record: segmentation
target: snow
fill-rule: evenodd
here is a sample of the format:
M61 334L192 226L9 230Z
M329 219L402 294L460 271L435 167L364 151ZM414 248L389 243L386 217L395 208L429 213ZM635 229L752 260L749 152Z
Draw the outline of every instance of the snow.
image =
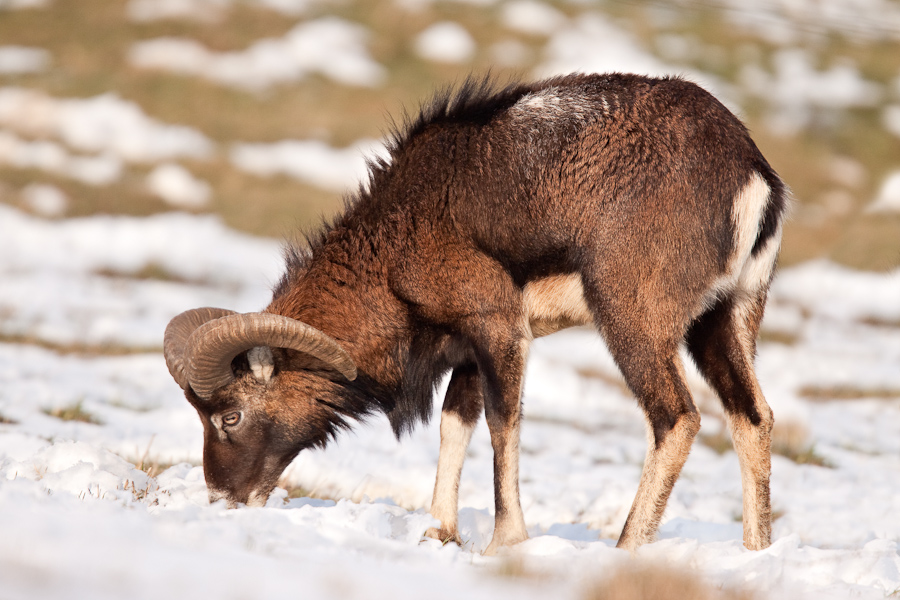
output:
M36 169L73 179L94 186L110 184L120 178L123 166L122 162L117 156L107 153L96 155L80 155L70 153L64 146L49 140L27 141L11 132L0 130L0 164L22 169Z
M336 17L325 17L317 20L300 23L281 38L270 38L257 41L243 51L214 52L192 39L166 37L137 42L131 48L127 59L138 68L155 69L183 75L199 76L226 85L259 92L277 84L301 81L313 73L321 74L341 84L364 87L376 87L386 79L386 69L370 57L367 48L368 31L363 27Z
M884 108L883 119L886 129L895 136L900 137L900 105L894 104Z
M503 5L501 15L501 21L504 26L510 29L533 35L549 35L561 27L566 22L566 17L561 12L549 5L538 0L514 0Z
M0 74L15 74L34 73L42 71L49 67L51 60L51 55L46 49L10 45L0 46Z
M61 221L46 221L25 215L7 206L0 206L0 279L0 333L58 344L108 345L143 348L160 348L160 333L175 314L200 305L228 306L243 311L260 309L266 304L269 286L278 280L280 263L278 243L227 230L217 216L196 217L175 213L143 218L101 216ZM134 276L147 266L159 270L170 279L141 279Z
M890 173L883 183L879 192L875 200L866 208L867 212L883 213L900 213L900 170Z
M751 553L741 546L739 466L734 452L717 453L698 440L669 501L658 541L640 548L635 559L613 548L638 483L645 445L643 420L598 336L587 330L570 330L535 342L524 393L525 418L522 436L522 500L531 539L498 558L481 557L492 531L491 446L484 423L476 429L460 488L462 548L420 538L434 522L428 513L439 439L436 422L396 442L384 417L373 419L327 449L302 453L285 474L288 481L335 500L290 499L278 489L265 508L226 510L222 504L209 505L201 472L201 424L169 375L158 349L166 320L186 308L208 304L252 311L264 306L280 270L279 243L230 231L217 218L173 213L144 218L98 217L48 221L0 206L0 332L52 344L114 344L144 352L120 356L69 354L28 344L0 343L0 589L4 597L65 598L75 589L92 598L187 598L200 593L228 599L302 592L314 598L409 598L580 597L583 583L635 560L696 572L713 585L746 585L771 598L881 598L900 589L900 329L900 273L861 273L820 261L781 270L773 287L764 330L790 335L791 343L762 342L757 369L779 425L798 423L830 468L797 464L777 454L773 459L774 546ZM722 430L722 413L693 369L687 372L703 416L702 436ZM535 581L496 576L510 560L545 576ZM804 389L861 389L861 399L813 398ZM61 421L48 413L77 405L96 422ZM174 279L149 281L128 275L156 264ZM151 476L135 467L145 460L175 465Z
M598 13L583 13L551 36L544 51L546 58L543 64L537 68L538 76L545 76L576 71L601 73L608 72L630 72L651 75L671 75L674 68L664 64L643 48L631 34L612 24L608 18Z
M815 40L824 33L838 34L854 41L896 39L900 33L900 7L890 0L778 0L750 3L739 0L717 0L713 3L728 8L724 12L736 26L752 31L771 43L789 45L811 39Z
M149 190L169 204L176 208L195 209L202 208L208 204L212 191L210 186L206 181L196 178L186 168L174 163L166 163L157 166L148 174L146 183Z
M472 59L477 48L476 44L470 33L461 24L451 21L442 21L431 25L419 34L415 40L415 51L421 57L434 62L456 64L465 63Z
M24 9L43 8L50 4L50 0L0 0L0 10L9 9Z
M817 70L813 64L813 58L807 50L799 48L778 50L773 57L774 75L756 65L745 65L742 73L743 87L752 95L764 99L772 105L774 113L771 117L771 130L791 133L799 131L810 124L813 108L838 109L876 106L884 92L879 84L864 79L853 64L846 62L833 65L825 70Z
M237 143L232 146L230 154L231 163L239 169L259 176L268 177L278 174L284 174L327 190L342 192L355 188L368 179L367 158L388 157L383 143L375 140L363 139L345 148L334 148L319 140L285 140L273 143Z
M22 189L21 194L23 203L27 208L41 216L50 218L59 217L64 215L68 206L69 200L65 193L57 187L49 184L42 184L32 183L27 185Z
M36 90L17 87L0 87L0 125L22 135L55 137L77 150L112 155L128 161L151 162L177 157L208 158L213 150L213 143L201 133L189 127L164 124L146 115L138 105L110 93L86 99L57 99ZM104 172L109 166L97 167Z
M596 73L617 72L627 72L653 76L681 75L701 85L726 104L733 107L735 92L723 82L714 76L691 69L667 64L657 58L638 41L632 34L613 23L609 17L597 12L584 12L555 31L550 37L543 51L544 58L534 70L535 77L546 77L574 72Z

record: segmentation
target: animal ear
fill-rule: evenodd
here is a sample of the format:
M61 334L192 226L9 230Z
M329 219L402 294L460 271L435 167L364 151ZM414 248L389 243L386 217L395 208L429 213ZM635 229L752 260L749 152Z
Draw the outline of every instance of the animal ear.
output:
M247 356L250 368L255 378L261 383L268 383L272 378L274 371L274 358L271 348L267 346L260 346L249 349Z

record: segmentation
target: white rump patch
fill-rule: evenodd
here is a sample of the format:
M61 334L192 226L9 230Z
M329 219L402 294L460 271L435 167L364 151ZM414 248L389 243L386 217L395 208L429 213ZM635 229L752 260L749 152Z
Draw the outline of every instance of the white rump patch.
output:
M759 252L744 263L739 278L738 284L739 288L752 293L762 288L770 280L775 264L781 241L782 226L780 223L773 236L769 238Z
M764 212L768 204L771 190L767 183L759 173L754 173L750 180L734 200L732 211L732 217L735 228L734 252L729 263L729 272L738 275L749 258L754 244L758 236Z
M271 349L267 346L251 348L248 352L248 359L251 370L255 378L262 383L267 383L271 380L274 370L274 358Z
M779 235L774 236L768 241L764 252L759 253L756 258L751 258L752 249L758 237L764 213L768 205L771 193L771 189L760 173L754 173L749 181L733 200L732 211L732 220L734 227L734 244L725 275L715 286L716 290L729 291L740 285L745 291L752 292L759 288L760 277L766 277L761 281L767 281L772 265L764 266L765 258L771 263L774 263L774 256L777 252ZM769 249L770 244L774 246L774 250Z
M764 213L770 200L771 189L761 174L755 172L748 182L734 198L732 208L732 220L734 227L734 243L732 252L726 267L726 272L713 283L701 303L695 310L693 316L697 316L708 310L718 298L738 290L744 295L753 295L769 281L780 246L781 225L756 256L752 256L752 249L758 237Z

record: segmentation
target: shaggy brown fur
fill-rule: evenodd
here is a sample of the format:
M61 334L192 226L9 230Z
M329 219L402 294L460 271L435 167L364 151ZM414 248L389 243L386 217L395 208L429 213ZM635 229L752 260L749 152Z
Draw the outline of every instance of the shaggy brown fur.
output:
M238 379L204 402L187 390L206 427L204 466L211 490L232 502L264 501L281 471L303 448L324 445L336 432L375 410L385 412L397 436L430 417L435 386L448 370L453 374L445 403L441 455L434 505L443 526L432 535L456 539L456 487L471 429L483 409L494 446L496 526L489 552L527 537L518 495L518 449L521 391L530 340L570 325L590 324L598 328L647 418L651 445L638 493L619 545L630 548L652 539L668 498L700 423L686 384L677 348L684 343L721 397L732 424L744 474L746 545L756 549L769 545L768 436L772 418L752 371L755 339L776 257L787 196L785 187L735 117L706 91L681 79L611 74L568 76L494 91L488 82L469 81L457 91L440 94L392 136L389 160L372 163L370 181L348 201L344 213L310 240L310 250L290 249L285 274L267 311L302 321L334 338L356 363L360 376L350 382L306 354L275 348L273 377L255 378L246 351L233 360ZM244 416L237 426L222 425L222 417L235 411Z

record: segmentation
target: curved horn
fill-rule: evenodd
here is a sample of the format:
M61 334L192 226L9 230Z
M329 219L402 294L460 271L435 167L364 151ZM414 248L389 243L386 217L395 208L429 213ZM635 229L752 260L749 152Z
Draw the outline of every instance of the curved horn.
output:
M204 307L190 310L181 313L173 318L166 328L164 336L164 354L169 372L182 389L187 389L189 384L185 368L185 359L188 339L195 330L207 322L229 315L237 314L233 311L219 308Z
M325 362L350 380L356 379L357 370L354 362L334 339L322 332L300 321L279 315L267 313L248 313L227 315L202 325L193 332L188 340L185 358L185 371L189 384L199 398L208 399L215 390L234 381L231 363L235 356L253 347L266 346L292 349L308 354Z

